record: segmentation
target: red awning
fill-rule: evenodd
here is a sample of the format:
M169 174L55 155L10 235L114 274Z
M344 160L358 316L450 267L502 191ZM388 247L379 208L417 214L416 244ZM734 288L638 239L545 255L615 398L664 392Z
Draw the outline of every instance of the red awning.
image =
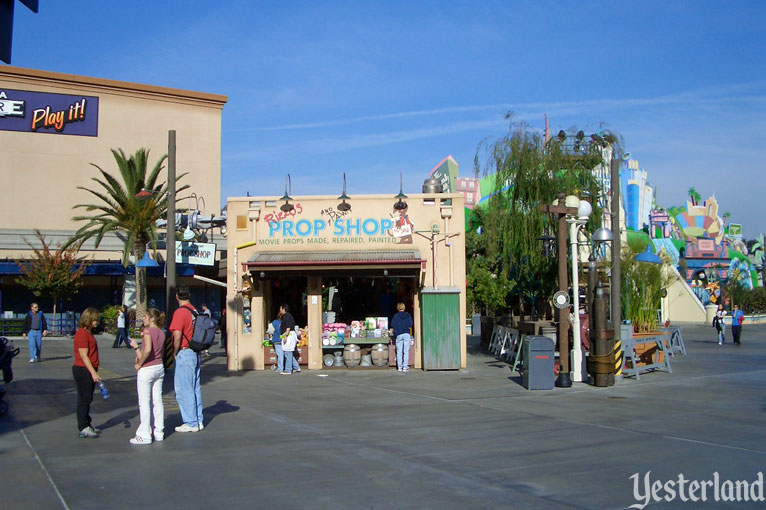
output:
M252 269L257 268L277 268L312 267L317 268L360 267L405 267L420 268L423 261L418 250L393 250L391 251L333 251L311 252L259 252L254 254L245 265Z

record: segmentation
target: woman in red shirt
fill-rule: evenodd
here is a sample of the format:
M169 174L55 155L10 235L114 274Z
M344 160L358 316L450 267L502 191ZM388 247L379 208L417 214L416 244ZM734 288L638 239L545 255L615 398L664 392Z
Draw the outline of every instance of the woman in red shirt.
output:
M77 408L76 413L80 438L97 438L100 431L92 427L89 412L95 386L101 379L97 372L99 365L98 346L92 331L99 323L99 310L89 307L84 310L80 318L77 331L74 336L74 363L72 370L77 392Z

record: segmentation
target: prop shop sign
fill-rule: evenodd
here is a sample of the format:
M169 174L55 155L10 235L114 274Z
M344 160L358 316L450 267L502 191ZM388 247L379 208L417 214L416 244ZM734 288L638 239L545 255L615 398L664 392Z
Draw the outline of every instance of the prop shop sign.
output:
M98 97L82 96L77 96L6 89L0 89L0 130L98 137L98 117L99 101Z
M176 263L211 266L215 264L216 243L193 243L176 241Z
M319 217L302 217L303 210L298 202L293 210L287 213L279 212L267 214L264 218L267 229L265 237L258 240L258 245L288 245L311 244L337 245L344 244L411 244L414 226L404 211L395 211L388 217L352 217L348 211L338 211L333 207L322 210Z

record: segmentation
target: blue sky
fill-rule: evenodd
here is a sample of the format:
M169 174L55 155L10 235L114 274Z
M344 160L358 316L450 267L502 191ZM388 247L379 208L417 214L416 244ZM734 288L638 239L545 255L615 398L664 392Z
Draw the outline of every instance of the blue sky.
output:
M553 132L575 126L589 131L604 126L623 135L626 146L657 188L660 206L683 205L690 185L705 197L714 194L750 238L766 230L764 170L766 150L766 1L662 1L620 2L487 1L271 2L235 0L222 2L180 1L93 2L41 0L38 15L17 4L12 64L19 66L222 94L230 98L223 112L222 195L282 195L286 173L290 171L294 194L340 194L343 171L347 173L349 193L398 193L398 173L403 172L406 192L418 192L429 171L448 154L458 160L461 175L473 175L475 150L482 139L502 136L507 130L506 111L542 130L546 112Z

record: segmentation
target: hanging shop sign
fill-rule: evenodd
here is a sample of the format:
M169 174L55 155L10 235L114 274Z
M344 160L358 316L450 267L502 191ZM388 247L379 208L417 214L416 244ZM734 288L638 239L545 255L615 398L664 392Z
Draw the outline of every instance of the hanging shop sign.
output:
M215 262L216 243L200 243L176 241L176 263L198 265L213 266Z
M0 130L39 133L87 136L98 137L98 117L99 101L98 97L69 95L5 89L0 89Z
M406 206L402 209L394 210L389 214L382 217L368 216L358 216L347 211L339 211L333 207L322 209L317 217L309 214L305 214L301 204L297 203L294 209L286 213L279 211L267 214L264 218L267 227L266 236L258 240L259 245L342 244L411 244L415 226L408 215Z

